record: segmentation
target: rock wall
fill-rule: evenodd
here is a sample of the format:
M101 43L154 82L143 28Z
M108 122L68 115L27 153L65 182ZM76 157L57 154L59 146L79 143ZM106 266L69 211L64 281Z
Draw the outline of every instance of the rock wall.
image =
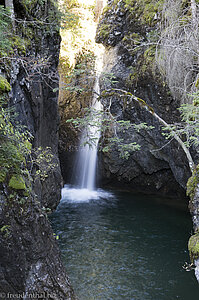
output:
M108 4L100 21L96 38L97 42L102 43L106 46L106 51L104 59L104 72L114 74L115 78L115 83L105 83L101 79L101 90L114 89L119 89L128 91L142 99L162 118L169 124L179 122L179 113L178 108L180 104L180 99L173 98L164 78L161 75L155 63L155 59L156 43L160 34L159 27L161 6L164 1L154 1L154 5L146 3L144 4L139 1L133 1L129 5L127 1L108 1ZM185 154L177 143L173 140L169 141L162 135L161 124L148 112L132 100L131 103L125 104L121 97L116 94L111 97L104 97L102 101L105 108L110 107L111 114L118 119L130 120L133 123L138 124L144 122L155 127L150 130L133 131L123 134L122 137L127 144L130 141L135 142L141 146L141 150L132 152L128 160L121 159L117 151L113 149L107 153L101 154L99 166L101 172L102 184L121 186L129 188L136 191L143 191L151 193L156 193L174 196L180 195L183 196L187 181L191 174L189 168Z
M46 171L43 178L39 177L31 180L31 190L27 193L19 185L12 188L6 179L0 182L1 191L0 196L0 238L1 242L0 267L0 289L2 298L9 299L9 294L15 294L17 299L23 294L23 299L29 299L29 295L38 294L40 299L76 299L73 292L60 257L60 253L47 216L48 211L55 209L60 199L60 192L62 184L62 180L58 157L58 130L59 120L57 100L59 94L53 90L59 86L59 80L57 70L59 55L59 47L60 41L58 11L56 7L56 1L28 1L16 0L14 4L15 25L12 32L16 44L13 44L8 57L3 58L1 51L1 73L10 82L9 107L14 108L18 115L14 122L26 125L33 137L33 152L40 147L50 150L50 162L46 161L44 167ZM53 164L53 169L48 168L48 164ZM37 168L34 167L33 174L37 173Z

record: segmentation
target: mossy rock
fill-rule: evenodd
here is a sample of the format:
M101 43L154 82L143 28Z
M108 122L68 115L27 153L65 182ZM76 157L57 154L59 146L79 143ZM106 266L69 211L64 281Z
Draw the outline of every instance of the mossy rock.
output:
M113 28L113 25L109 24L102 24L99 28L99 34L102 38L103 40L107 39L110 33Z
M26 48L28 44L28 42L25 42L27 41L19 36L16 35L12 37L12 45L13 49L17 49L18 53L24 55L26 55Z
M10 180L9 183L9 187L13 189L20 190L25 190L26 188L25 182L23 178L21 176L13 175Z
M197 234L192 235L189 240L188 244L188 248L191 261L192 262L199 257L199 233L195 233Z
M189 179L187 183L187 196L189 196L191 200L192 201L193 201L195 194L196 189L198 184L199 184L199 166L198 164L192 175Z
M11 86L10 85L6 79L6 78L1 75L0 76L0 94L2 93L9 92L11 90Z

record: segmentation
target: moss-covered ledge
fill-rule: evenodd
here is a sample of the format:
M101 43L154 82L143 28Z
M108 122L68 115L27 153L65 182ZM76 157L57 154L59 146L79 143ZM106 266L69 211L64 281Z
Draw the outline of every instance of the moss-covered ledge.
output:
M195 260L199 258L199 232L197 232L197 233L191 236L188 243L188 248L191 261L191 263L194 263Z
M194 200L195 196L198 184L199 184L199 164L198 164L195 169L192 175L189 179L187 183L187 194L190 198L190 205Z
M199 232L199 165L197 165L192 175L189 179L187 183L187 195L188 195L190 199L189 204L189 208L192 218L194 231L197 232Z

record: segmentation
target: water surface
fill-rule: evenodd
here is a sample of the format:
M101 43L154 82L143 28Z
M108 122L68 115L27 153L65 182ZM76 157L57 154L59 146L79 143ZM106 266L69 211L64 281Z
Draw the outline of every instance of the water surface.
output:
M59 235L59 241L64 263L75 291L80 300L170 300L174 299L187 300L199 300L199 287L193 272L186 272L182 267L185 262L189 262L187 247L187 242L192 229L191 219L188 212L159 203L157 198L117 192L113 194L99 190L89 197L85 196L86 190L80 191L66 187L62 192L62 200L57 210L51 217L54 232ZM77 195L73 196L76 191Z

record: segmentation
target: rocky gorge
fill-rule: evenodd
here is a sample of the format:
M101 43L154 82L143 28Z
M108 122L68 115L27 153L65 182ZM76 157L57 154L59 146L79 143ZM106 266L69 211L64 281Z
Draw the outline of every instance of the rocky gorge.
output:
M23 299L29 299L29 295L37 294L42 299L76 299L60 255L60 251L56 241L59 237L54 234L47 215L55 210L60 200L62 184L70 181L81 132L81 128L74 128L68 120L84 117L84 108L90 107L95 79L95 61L97 48L104 46L104 64L100 79L100 100L104 108L114 120L146 125L140 129L131 128L116 132L124 147L132 141L141 147L139 151L128 150L128 159L122 158L116 144L110 146L110 138L113 133L111 126L102 133L100 143L106 150L98 153L98 182L100 186L158 195L167 196L170 202L177 200L189 206L193 221L194 233L189 240L190 266L195 266L195 273L198 280L199 241L198 237L199 223L198 203L199 199L198 160L198 145L192 145L189 149L194 162L194 170L190 169L186 154L176 139L172 136L167 140L163 134L162 125L154 115L156 114L168 124L175 125L182 124L179 108L182 104L191 103L193 99L186 95L198 93L198 25L195 20L198 13L198 1L154 1L140 0L136 1L120 0L109 0L103 10L103 1L96 1L96 5L67 1L63 2L68 12L62 20L64 25L61 31L63 41L60 55L60 21L62 17L57 6L57 1L49 0L32 1L24 0L1 1L0 15L3 22L0 30L6 42L0 44L0 105L1 109L0 156L0 240L1 244L0 255L0 297L7 298L14 294L16 299L22 294ZM194 101L194 107L198 107L197 96Z
M198 146L193 146L189 149L195 165L195 171L191 170L184 149L174 137L169 139L165 138L163 126L158 118L163 120L167 124L175 125L182 123L179 109L181 105L192 102L189 93L197 93L198 83L198 75L197 52L196 48L198 36L194 22L198 7L197 1L188 2L184 1L133 1L114 1L110 0L104 9L97 28L96 42L104 45L105 49L104 58L104 65L100 81L101 93L100 98L105 110L109 112L112 119L130 121L131 125L143 123L152 127L137 131L133 129L129 129L124 132L117 132L117 137L121 138L124 146L131 142L140 145L140 151L131 151L128 159L121 158L117 145L110 146L110 141L108 137L113 135L113 131L107 131L101 137L101 144L111 150L99 152L98 176L99 184L103 186L115 187L140 192L170 196L172 202L178 201L188 204L188 199L186 195L192 195L189 205L195 229L194 243L196 247L191 247L190 251L196 258L198 252L197 229L198 216L197 209L198 205L197 180ZM67 127L61 123L60 132L60 157L63 170L70 166L74 160L77 144L77 136L71 126ZM69 146L62 137L65 133L72 142ZM85 94L81 92L76 103L82 103L81 98ZM67 170L63 174L65 182L69 180ZM77 108L72 117L81 116ZM64 120L68 112L60 116ZM159 118L154 117L155 113ZM65 99L69 99L66 94Z

